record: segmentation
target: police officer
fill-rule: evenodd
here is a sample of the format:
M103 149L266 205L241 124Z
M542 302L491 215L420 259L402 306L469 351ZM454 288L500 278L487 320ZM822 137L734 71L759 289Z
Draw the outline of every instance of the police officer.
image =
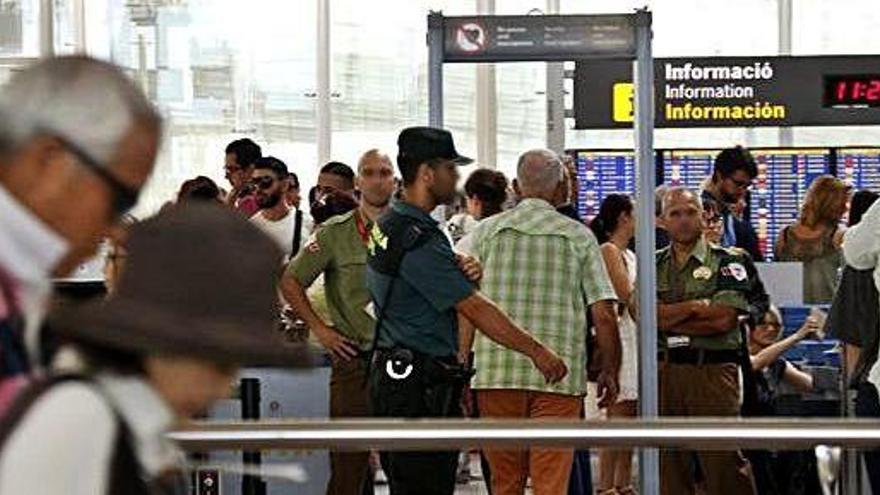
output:
M740 405L739 371L741 339L738 320L748 314L746 295L750 288L749 277L742 258L734 252L706 242L702 234L702 206L699 196L683 187L668 190L663 202L663 219L672 244L657 252L657 274L661 416L738 416ZM676 450L667 450L661 454L661 494L695 493L694 458L698 461L699 470L705 476L706 492L713 495L756 493L750 465L739 451L716 452Z
M458 338L457 316L461 315L498 343L527 355L548 381L554 384L567 374L566 366L560 358L518 326L493 303L479 293L458 267L449 241L429 212L453 199L459 174L456 167L473 161L456 153L451 134L446 130L424 127L404 129L399 136L397 161L404 185L403 197L374 226L370 233L367 284L373 303L372 311L377 320L374 356L370 376L371 403L374 415L388 417L460 417L460 394L471 375L457 360ZM457 452L385 452L381 454L382 466L389 480L391 494L450 494L454 493Z

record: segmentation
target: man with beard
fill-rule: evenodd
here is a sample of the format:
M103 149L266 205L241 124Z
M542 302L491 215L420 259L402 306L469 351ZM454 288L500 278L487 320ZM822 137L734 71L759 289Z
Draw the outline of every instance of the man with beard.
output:
M370 298L365 283L368 232L376 218L386 210L394 188L393 166L390 158L379 150L373 149L365 153L359 161L356 182L361 194L358 206L353 210L326 220L300 253L291 262L281 284L283 296L305 322L312 333L332 356L332 372L330 386L330 417L337 418L369 416L368 395L365 387L368 352L374 332L372 319L366 311ZM331 476L327 489L328 494L362 495L365 487L371 487L368 452L331 452ZM306 294L306 289L312 285L322 273L324 277L324 287L332 323L326 322L317 314Z
M702 194L703 199L712 199L720 205L724 231L720 242L723 247L737 247L749 253L756 262L764 261L764 257L759 248L756 233L747 218L743 218L734 211L737 204L745 201L747 193L758 173L757 165L749 151L740 146L722 150L716 157L712 177Z
M250 186L256 191L256 200L260 210L250 220L274 240L284 252L285 260L297 251L299 246L294 247L297 230L302 228L302 217L291 213L292 209L286 200L287 193L290 186L289 175L286 164L277 158L269 156L258 159L255 164Z
M403 198L378 219L369 233L367 282L377 320L369 384L371 410L376 416L396 418L461 417L460 400L464 386L470 380L471 372L458 362L458 320L459 314L497 343L525 354L549 384L559 382L569 371L561 358L518 325L494 303L481 294L459 268L449 240L430 213L440 204L446 204L454 198L459 177L458 166L473 162L456 152L451 134L446 130L427 127L411 127L399 134L397 160L404 184ZM455 450L442 452L380 452L381 462L393 495L418 493L451 495L454 491L458 454Z

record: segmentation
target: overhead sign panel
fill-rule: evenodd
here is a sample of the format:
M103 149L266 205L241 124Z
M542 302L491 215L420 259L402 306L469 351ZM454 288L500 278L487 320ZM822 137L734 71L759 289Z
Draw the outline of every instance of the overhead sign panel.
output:
M612 57L635 57L635 24L637 17L644 14L576 16L489 16L443 17L444 45L444 62L563 61L591 58Z
M880 56L823 56L819 57L732 57L655 59L655 127L741 127L774 126L863 125L880 124L880 76ZM577 129L629 128L633 124L632 62L627 60L588 60L577 62L575 77L575 120Z

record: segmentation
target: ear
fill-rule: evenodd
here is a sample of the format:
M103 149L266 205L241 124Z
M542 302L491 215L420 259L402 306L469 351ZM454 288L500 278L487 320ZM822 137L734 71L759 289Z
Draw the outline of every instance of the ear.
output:
M433 168L427 164L423 162L419 167L417 174L418 180L425 183L429 185L433 184L435 177L435 173Z

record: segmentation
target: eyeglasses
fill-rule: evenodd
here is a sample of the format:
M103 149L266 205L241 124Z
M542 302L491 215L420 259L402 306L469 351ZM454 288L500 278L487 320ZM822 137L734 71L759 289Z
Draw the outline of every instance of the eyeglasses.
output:
M727 177L727 179L734 183L737 189L749 190L752 186L752 184L750 180L746 180L744 181L735 179L732 177Z
M711 225L718 224L722 222L722 217L719 215L714 215L705 218L707 224Z
M260 190L267 190L275 183L276 179L272 177L268 176L262 176L251 179L250 184Z
M81 165L88 169L105 183L110 189L113 195L113 199L111 203L114 218L122 217L136 205L139 197L139 190L125 184L107 170L105 166L80 147L68 139L53 132L47 132L46 134L51 136L58 140L77 160Z

